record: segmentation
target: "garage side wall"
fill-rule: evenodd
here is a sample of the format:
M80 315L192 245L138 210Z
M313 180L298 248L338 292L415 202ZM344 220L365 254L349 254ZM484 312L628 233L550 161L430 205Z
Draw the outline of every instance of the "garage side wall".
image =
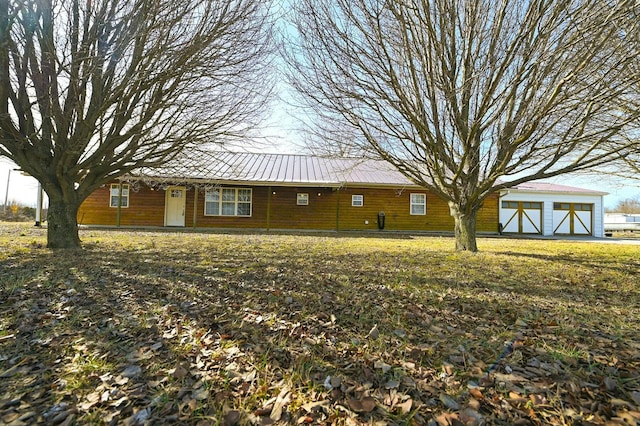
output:
M600 195L588 195L565 193L558 193L522 192L508 189L508 193L500 196L499 208L502 216L502 201L533 202L543 202L542 225L542 235L549 236L554 235L554 230L557 224L554 224L554 211L553 207L554 203L572 203L593 204L592 235L596 237L604 237L604 216L603 197Z

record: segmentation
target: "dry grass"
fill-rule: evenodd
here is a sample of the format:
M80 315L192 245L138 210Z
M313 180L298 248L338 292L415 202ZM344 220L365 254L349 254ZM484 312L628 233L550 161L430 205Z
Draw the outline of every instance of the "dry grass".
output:
M607 421L639 422L640 307L638 246L556 241L528 241L499 238L479 239L479 254L455 253L450 237L378 237L255 235L82 231L82 250L52 251L45 249L44 231L24 225L1 224L0 245L0 421L5 423L152 424L511 424L603 424Z

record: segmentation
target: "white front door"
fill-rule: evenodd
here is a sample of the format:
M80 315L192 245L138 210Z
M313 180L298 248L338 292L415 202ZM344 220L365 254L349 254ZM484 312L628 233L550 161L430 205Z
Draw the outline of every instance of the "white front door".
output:
M185 226L186 191L186 187L168 187L166 191L165 216L165 226Z

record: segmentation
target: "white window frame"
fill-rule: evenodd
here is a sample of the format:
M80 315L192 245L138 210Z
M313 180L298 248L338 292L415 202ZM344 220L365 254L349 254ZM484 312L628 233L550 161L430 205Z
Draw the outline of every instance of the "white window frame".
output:
M297 193L297 197L296 204L300 206L304 206L309 205L309 193Z
M110 208L119 208L118 203L120 202L120 208L128 208L129 206L130 187L129 184L122 184L122 201L119 201L120 195L120 184L110 184L110 191L109 204Z
M427 197L425 193L410 193L410 215L426 215L427 203ZM421 202L416 202L415 197L419 197L423 198ZM421 207L421 211L416 213L415 209L417 207Z
M354 207L363 207L364 203L364 196L361 194L354 194L356 195L352 195L352 201L351 205Z
M253 204L252 197L252 188L219 187L212 189L205 190L204 205L204 216L241 217L251 217ZM238 214L240 204L241 205L248 205L249 209L248 214ZM248 195L249 201L241 200L240 195L241 191L248 191ZM225 199L225 192L230 195L230 191L234 191L233 200ZM217 206L216 213L208 213L208 206ZM229 208L232 203L233 205L233 214L225 213L225 207ZM217 197L213 196L217 192Z

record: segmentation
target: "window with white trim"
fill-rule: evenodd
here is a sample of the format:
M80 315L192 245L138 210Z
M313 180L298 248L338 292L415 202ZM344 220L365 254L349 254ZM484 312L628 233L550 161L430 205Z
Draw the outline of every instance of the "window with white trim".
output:
M205 191L204 216L236 216L249 217L252 213L252 189L248 188L214 188Z
M426 194L422 193L410 193L410 215L426 215Z
M352 195L352 206L357 207L362 207L364 204L364 196L362 195Z
M110 207L115 208L119 207L119 202L121 208L127 208L129 205L129 184L122 184L122 194L121 201L119 201L120 197L120 184L110 184Z
M307 193L297 193L297 205L308 205L309 203L309 194Z

